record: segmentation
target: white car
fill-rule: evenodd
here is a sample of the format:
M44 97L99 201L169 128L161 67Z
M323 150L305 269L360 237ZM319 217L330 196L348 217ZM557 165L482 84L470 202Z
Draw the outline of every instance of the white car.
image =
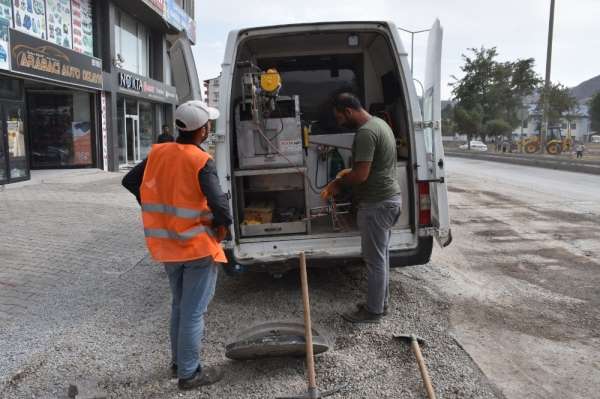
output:
M486 151L488 150L488 146L482 142L476 140L472 140L471 143L471 149L477 151ZM468 144L466 143L458 147L463 150L464 150L468 149Z

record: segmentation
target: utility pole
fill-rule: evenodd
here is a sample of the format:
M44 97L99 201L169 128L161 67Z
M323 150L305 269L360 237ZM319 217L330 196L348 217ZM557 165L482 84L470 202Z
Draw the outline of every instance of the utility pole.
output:
M414 54L414 35L417 34L427 32L431 30L429 29L420 30L416 31L413 31L399 27L398 28L398 29L408 33L411 34L411 66L410 64L411 71L411 75L413 75Z
M554 22L555 0L551 0L550 13L547 48L546 69L545 84L544 89L545 93L544 104L544 117L540 144L540 152L544 154L545 150L546 137L548 133L549 123L548 117L549 107L549 99L548 97L551 84L551 70L552 50L553 32Z

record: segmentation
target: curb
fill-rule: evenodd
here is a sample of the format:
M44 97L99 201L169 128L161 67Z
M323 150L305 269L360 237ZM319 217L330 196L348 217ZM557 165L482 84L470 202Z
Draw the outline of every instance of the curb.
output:
M521 156L507 156L492 154L466 153L451 151L445 151L445 155L451 157L455 157L488 161L506 163L550 169L567 171L584 173L600 175L600 162L591 161L587 163L564 160L538 159Z

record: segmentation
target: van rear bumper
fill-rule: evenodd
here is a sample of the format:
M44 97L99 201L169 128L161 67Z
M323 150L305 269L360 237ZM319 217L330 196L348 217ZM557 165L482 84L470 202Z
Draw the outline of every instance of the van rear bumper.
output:
M310 267L326 267L362 264L360 248L360 237L354 236L350 237L343 237L343 242L339 242L342 238L325 240L325 241L306 243L313 240L266 241L240 244L235 250L231 249L226 250L230 266L240 265L245 270L279 273L296 268L298 264L298 254L304 250L310 262ZM390 261L391 267L407 266L428 263L432 248L432 237L419 237L408 230L406 231L398 231L393 234L390 249Z

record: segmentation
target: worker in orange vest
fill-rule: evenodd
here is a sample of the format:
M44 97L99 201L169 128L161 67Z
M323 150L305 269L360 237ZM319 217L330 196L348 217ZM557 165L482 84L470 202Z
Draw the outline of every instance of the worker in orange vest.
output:
M171 371L173 378L178 377L178 389L187 390L217 382L223 377L219 367L202 365L199 356L199 349L204 331L204 314L214 294L217 277L217 263L227 263L226 258L220 243L228 234L232 220L228 197L221 191L214 161L199 145L207 139L210 130L211 120L218 118L219 112L200 101L189 101L179 106L175 113L176 125L180 134L175 142L153 145L148 157L129 172L123 179L123 185L135 195L141 205L145 237L149 251L155 260L164 263L172 293L172 304L170 333L172 358Z

